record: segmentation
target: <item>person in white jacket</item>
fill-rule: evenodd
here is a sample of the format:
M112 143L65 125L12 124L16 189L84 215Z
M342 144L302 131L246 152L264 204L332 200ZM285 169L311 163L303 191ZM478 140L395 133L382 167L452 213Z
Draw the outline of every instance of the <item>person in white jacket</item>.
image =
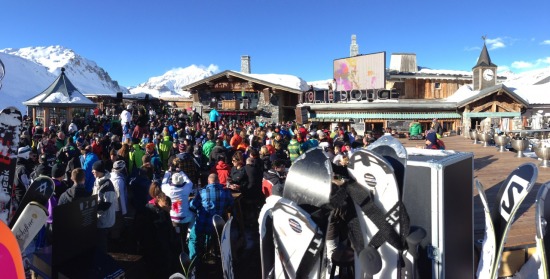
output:
M124 225L123 219L127 212L127 200L126 177L126 168L124 160L118 160L113 163L113 167L110 175L110 179L113 184L117 197L118 201L116 209L116 217L115 224L111 230L111 237L115 239L119 238Z
M161 189L164 194L171 198L171 206L170 215L175 232L180 236L182 251L187 251L187 233L189 226L194 220L194 214L189 209L189 196L193 188L193 184L187 175L181 171L179 172L175 172L167 171L162 180Z
M102 161L96 161L92 167L92 173L95 178L92 195L97 195L98 199L97 212L98 219L97 220L97 245L99 250L103 252L107 252L108 235L110 228L114 226L115 222L115 209L119 206L113 184L110 180L110 176L108 172L106 172L105 167Z

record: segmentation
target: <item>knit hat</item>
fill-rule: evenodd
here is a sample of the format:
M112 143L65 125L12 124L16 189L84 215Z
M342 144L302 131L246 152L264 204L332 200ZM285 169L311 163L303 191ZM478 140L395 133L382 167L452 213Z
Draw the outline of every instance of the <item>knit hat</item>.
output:
M175 185L180 185L184 183L184 179L182 174L178 173L174 173L172 176L172 184Z
M122 160L118 160L113 163L113 169L116 170L120 170L124 168L125 168L125 162Z
M146 150L149 151L153 151L155 148L155 144L153 143L148 143L146 146Z
M97 161L93 164L92 169L93 170L95 170L97 172L105 173L105 167L102 161L98 160L100 161Z
M21 147L18 149L18 153L17 157L20 158L25 159L29 159L30 155L31 148L28 146L24 146L26 147Z
M437 137L435 132L431 132L426 134L426 139L432 143L433 144L435 144L437 141Z
M52 168L52 174L51 172L52 178L56 178L64 176L65 172L65 166L61 164L54 164Z

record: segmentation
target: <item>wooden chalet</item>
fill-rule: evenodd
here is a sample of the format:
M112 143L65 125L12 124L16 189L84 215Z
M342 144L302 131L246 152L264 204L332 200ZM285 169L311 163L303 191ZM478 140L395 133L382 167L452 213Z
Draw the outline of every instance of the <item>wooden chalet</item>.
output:
M252 120L263 121L268 123L294 120L294 110L303 91L307 89L307 84L302 80L294 76L284 75L274 75L252 74L227 70L188 85L182 88L192 93L193 101L193 107L207 119L209 111L216 109L222 116L230 120Z
M308 91L304 93L295 113L299 122L327 126L337 123L341 126L353 127L359 132L382 131L386 126L401 132L408 132L409 125L413 120L421 123L424 131L430 128L433 119L437 119L447 133L455 134L482 126L482 121L493 120L492 124L501 125L503 130L517 129L518 121L529 106L529 102L501 83L506 79L496 75L496 65L491 62L486 46L484 45L477 63L470 72L460 71L445 71L425 69L417 70L415 54L394 54L386 78L386 89L343 92L333 92L329 90L323 93Z

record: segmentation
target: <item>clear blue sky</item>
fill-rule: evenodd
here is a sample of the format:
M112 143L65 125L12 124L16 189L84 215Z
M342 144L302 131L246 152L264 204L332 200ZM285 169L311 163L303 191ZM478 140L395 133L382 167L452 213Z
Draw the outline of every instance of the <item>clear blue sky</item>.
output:
M0 48L16 48L34 46L63 45L96 62L124 86L135 85L177 67L216 64L221 69L240 70L240 55L251 55L253 73L293 74L309 81L332 78L332 59L349 56L350 35L356 34L361 54L386 51L388 60L391 53L402 52L416 53L418 65L435 69L470 70L475 64L483 43L480 36L487 35L491 58L499 66L517 72L550 66L550 1L493 1L466 0L460 1L424 0L420 1L320 0L316 1L286 0L158 0L154 1L132 0L95 0L91 1L63 0L49 1L39 0L3 1L0 7Z

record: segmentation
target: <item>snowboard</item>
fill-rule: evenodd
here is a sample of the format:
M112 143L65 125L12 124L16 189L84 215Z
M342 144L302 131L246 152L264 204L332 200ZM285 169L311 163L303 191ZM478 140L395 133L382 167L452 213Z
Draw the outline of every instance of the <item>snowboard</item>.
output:
M384 242L378 247L374 247L379 253L382 260L382 266L380 271L373 274L372 270L368 270L362 262L356 263L356 273L361 275L362 278L368 276L373 275L373 278L396 278L401 277L400 270L398 263L403 252L397 249L396 246L403 249L402 244L403 239L400 234L401 212L399 187L392 165L383 157L371 151L362 149L355 152L351 155L348 167L348 171L357 183L372 193L372 199L370 202L375 203L369 207L376 210L375 214L379 216L374 216L371 210L367 211L361 204L354 199L357 212L359 216L363 215L363 218L359 218L362 230L365 232L364 247L371 246L371 242L376 235L379 240L381 236ZM394 240L393 245L386 241L382 235L393 234ZM404 274L413 274L412 268L410 271L405 270ZM375 221L379 219L383 217L382 221ZM356 196L351 193L352 199ZM356 258L358 253L362 251L356 251Z
M223 275L224 279L233 279L234 277L232 251L231 228L233 217L230 217L223 228L220 247L221 253L221 259L222 263Z
M489 204L482 183L475 179L475 184L484 210L485 222L485 232L480 259L477 272L477 278L490 278L491 274L491 270L495 260L496 241L495 236L495 232L492 218L491 213L489 209Z
M21 253L18 242L16 238L7 225L0 221L0 269L2 274L2 278L11 279L20 279L25 278L25 275Z
M320 278L324 272L322 268L324 249L324 235L320 228L309 213L293 201L281 197L272 209L273 223L273 236L275 247L275 255L274 278Z
M19 137L21 133L22 126L22 119L21 112L14 107L10 107L3 109L0 113L0 180L1 184L0 189L0 220L7 224L9 223L10 218L13 213L11 209L15 207L13 199L13 184L15 175L17 156L17 152L19 145Z
M283 197L301 205L304 204L320 207L329 203L329 200L332 188L332 182L333 174L331 162L321 147L317 147L308 150L294 161L288 172L283 192Z
M501 185L498 192L495 206L491 212L495 234L496 245L495 253L495 259L491 268L491 279L497 278L500 264L504 247L508 233L515 219L515 215L521 204L532 188L536 181L538 174L538 169L536 165L532 163L525 163L514 170Z
M15 223L19 218L26 206L33 201L46 207L48 202L54 191L54 181L50 178L46 176L41 175L34 180L29 187L26 192L21 202L9 224L10 229L14 227Z
M548 278L549 276L547 251L550 249L550 239L546 235L549 229L547 222L550 217L550 190L550 181L542 185L539 190L537 195L536 202L535 212L536 230L536 241L537 253L539 257L540 261L539 274L543 274L544 278Z
M46 224L48 216L48 210L42 205L33 201L26 205L26 206L19 217L16 221L14 226L12 229L13 234L16 236L21 251L24 251L34 238L44 226Z
M262 269L262 278L270 278L273 273L274 266L275 260L275 253L273 233L273 221L272 208L281 198L280 196L272 195L266 199L266 202L260 211L258 223L259 223L260 245L260 250Z

